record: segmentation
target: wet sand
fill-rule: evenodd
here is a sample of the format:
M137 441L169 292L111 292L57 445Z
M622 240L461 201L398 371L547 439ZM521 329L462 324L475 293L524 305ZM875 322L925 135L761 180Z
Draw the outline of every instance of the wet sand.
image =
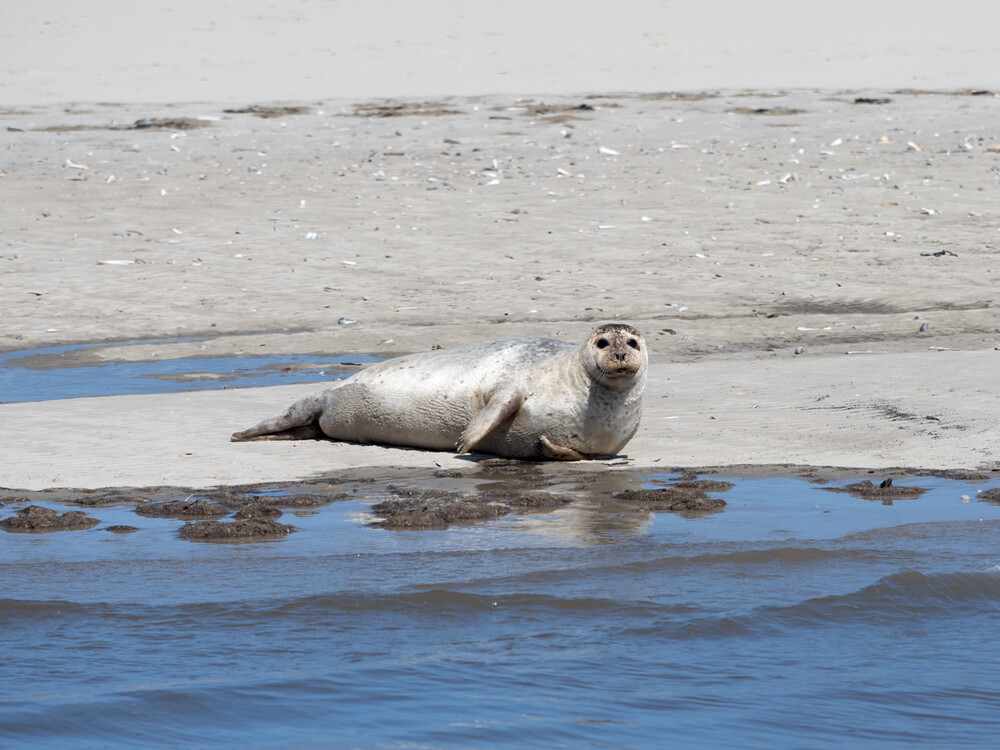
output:
M637 325L650 340L651 370L642 427L626 451L631 467L773 464L938 469L996 468L1000 449L1000 411L995 388L1000 322L995 300L1000 218L995 202L1000 140L995 124L1000 98L989 94L800 91L525 98L494 96L435 100L299 102L282 117L212 105L33 107L3 114L6 163L0 185L4 327L0 348L9 351L61 344L146 339L163 343L97 349L97 361L269 354L394 355L525 334L581 340L596 323L617 319ZM299 479L358 466L462 468L470 459L441 453L317 442L230 444L227 437L319 387L312 385L0 405L2 486L17 488L228 484Z
M990 471L869 470L781 465L725 466L695 470L634 468L619 464L612 469L594 462L567 464L488 458L458 469L370 466L313 475L308 481L270 482L212 487L161 486L0 490L0 506L12 512L0 524L0 531L43 534L61 531L90 529L123 508L132 512L135 524L145 519L172 519L181 539L225 542L270 541L296 532L295 518L309 517L331 504L351 506L354 522L385 530L426 530L481 524L509 516L535 516L529 523L542 522L553 513L561 517L603 507L611 515L625 515L641 525L663 513L673 513L690 520L725 511L727 504L722 497L737 485L721 477L739 477L741 482L795 479L822 490L888 505L920 498L928 489L914 482L953 487L975 487L975 500L996 505L1000 488L988 486L998 478ZM132 534L138 527L110 524L98 530Z

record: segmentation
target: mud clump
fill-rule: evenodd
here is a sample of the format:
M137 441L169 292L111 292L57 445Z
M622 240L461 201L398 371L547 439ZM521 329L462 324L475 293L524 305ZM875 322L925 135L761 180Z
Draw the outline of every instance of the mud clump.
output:
M6 531L14 533L44 533L57 531L80 530L89 529L97 525L99 521L86 515L83 511L68 511L60 514L55 510L36 505L32 505L17 511L17 515L0 521L0 526Z
M484 499L507 504L513 509L532 510L548 510L566 505L571 502L571 498L546 492L537 492L521 493L515 490L489 490L481 494Z
M926 488L894 486L893 481L890 477L877 485L869 480L849 484L841 488L821 488L827 491L847 493L862 499L881 500L887 500L919 497L927 491Z
M218 519L236 510L235 518L240 521L274 519L282 515L282 508L310 509L352 497L344 493L325 495L310 494L268 495L256 495L240 490L226 488L207 493L203 496L149 503L137 506L135 512L140 516L189 520L207 520Z
M510 507L499 503L485 502L479 498L441 491L431 491L422 492L396 491L406 496L388 499L372 506L372 510L381 520L379 524L384 528L404 529L427 528L444 528L456 522L488 519L503 516L510 512Z
M294 509L312 509L338 501L353 499L349 493L337 493L330 495L295 494L277 496L259 497L256 499L275 508Z
M288 535L295 529L292 525L282 524L272 519L253 517L228 522L209 520L195 521L186 523L179 532L180 538L198 541L227 540L245 540L281 537Z
M658 512L672 512L697 515L720 512L726 507L727 503L719 498L710 498L702 488L681 486L652 489L628 490L613 494L614 498L637 509Z
M239 510L233 517L237 520L260 519L269 519L273 520L281 517L283 514L281 510L271 505L264 503L258 503L256 504L250 504Z
M991 488L978 493L976 499L980 501L983 501L988 503L1000 505L1000 488Z
M667 487L621 491L612 495L614 499L623 502L636 509L655 512L674 512L682 515L693 516L721 512L728 504L722 499L709 497L707 493L718 493L730 491L736 484L727 481L706 479L699 479L697 473L685 472Z
M398 496L375 504L371 509L379 519L374 523L384 528L401 529L418 529L445 528L455 523L492 519L518 512L547 510L570 503L571 498L543 492L524 493L511 489L488 490L475 496L442 490L411 490L389 487L390 492Z
M307 494L301 493L282 495L257 495L230 489L224 489L207 494L206 499L213 501L226 508L239 511L251 507L269 507L277 509L313 509L339 500L350 499L351 496L346 493L338 493L330 495Z
M138 527L127 525L112 525L105 528L104 530L116 534L130 534L138 531Z
M945 470L943 471L934 472L934 475L942 478L963 481L987 481L995 476L989 472L969 470Z
M483 477L500 476L510 476L525 477L539 474L539 468L537 464L529 461L499 458L489 458L476 463L477 476Z
M139 516L167 518L214 518L228 514L228 510L219 504L210 502L203 498L198 498L193 500L189 499L151 503L138 506L135 511Z
M150 502L148 498L133 492L114 489L110 490L82 491L81 496L65 499L64 502L83 507L106 507L116 505L144 505Z
M683 480L671 484L672 488L680 489L699 490L705 492L725 492L731 490L736 485L732 482L717 480L700 479L686 480Z

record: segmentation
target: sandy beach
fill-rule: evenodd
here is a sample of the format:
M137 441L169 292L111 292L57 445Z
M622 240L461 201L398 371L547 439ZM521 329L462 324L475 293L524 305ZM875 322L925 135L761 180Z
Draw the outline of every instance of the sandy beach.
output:
M231 61L239 31L308 27L312 9L302 3L303 18L217 22L214 31L197 31L198 19L171 17L189 40L204 32L221 42L217 70L202 65L186 90L169 87L158 63L142 71L104 51L98 76L21 51L9 58L7 83L0 91L0 280L0 353L80 343L101 345L39 366L190 357L194 373L200 357L260 354L364 354L383 357L527 334L580 340L600 321L628 321L650 340L651 371L642 426L627 450L629 469L772 464L996 470L1000 465L1000 409L996 396L998 333L1000 102L981 73L996 52L972 33L964 54L948 57L949 34L968 27L952 19L917 66L907 64L924 39L902 35L891 65L870 77L850 45L807 72L757 56L746 65L700 65L678 44L643 76L610 55L607 76L572 77L573 57L560 60L548 78L525 52L504 79L500 65L444 82L429 62L400 77L374 67L363 85L289 77L283 89ZM451 454L314 442L229 444L228 436L319 387L298 386L0 404L0 486L19 488L229 484L298 479L351 467L455 467L468 462ZM57 45L108 20L92 13L46 21L38 10L18 9L27 37ZM342 46L356 66L375 59L398 70L411 49L404 38L393 57ZM465 22L451 31L465 45L475 41ZM938 77L917 70L936 54ZM498 26L499 44L514 32Z
M946 7L908 0L839 3L629 0L616 3L302 0L147 4L42 0L5 6L0 41L0 622L11 653L0 670L0 747L420 748L989 747L998 734L995 629L1000 599L1000 302L1000 4L977 0ZM576 462L528 461L321 440L230 442L230 436L378 360L524 335L580 342L605 322L627 322L642 331L650 356L641 424L619 456Z
M483 97L428 101L299 103L275 118L202 106L39 108L5 116L8 165L0 182L5 207L3 348L8 351L82 342L109 342L85 354L92 361L278 353L370 354L383 357L524 334L580 339L598 322L621 319L642 328L650 341L652 368L643 426L627 452L634 467L781 463L867 467L975 468L996 466L997 249L995 96L868 92L547 98ZM287 478L358 465L450 465L462 460L446 454L308 443L228 444L228 434L279 409L315 385L292 387L3 405L3 422L4 486L15 487L228 483ZM157 339L148 345L118 346L116 342Z

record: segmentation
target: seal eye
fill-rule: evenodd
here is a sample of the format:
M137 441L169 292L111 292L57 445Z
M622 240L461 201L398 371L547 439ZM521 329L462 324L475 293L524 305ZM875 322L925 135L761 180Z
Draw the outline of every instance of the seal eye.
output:
M636 339L632 338L630 338L627 342L628 346L634 349L639 350L639 345Z
M606 348L610 345L607 339L601 338L596 343L597 348L602 349Z

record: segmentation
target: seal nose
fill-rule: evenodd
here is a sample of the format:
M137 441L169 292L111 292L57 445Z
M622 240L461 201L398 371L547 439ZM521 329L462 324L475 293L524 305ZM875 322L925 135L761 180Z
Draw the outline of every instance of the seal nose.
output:
M624 353L616 353L615 356L617 360L621 362L625 360L627 356L627 353L622 352Z

